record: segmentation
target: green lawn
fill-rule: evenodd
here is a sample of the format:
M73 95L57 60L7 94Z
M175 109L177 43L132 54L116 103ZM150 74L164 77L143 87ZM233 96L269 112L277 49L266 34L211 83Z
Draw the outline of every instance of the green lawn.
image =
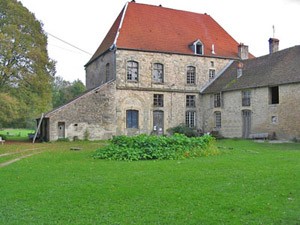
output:
M235 140L223 140L216 142L223 154L195 159L176 160L123 162L94 159L90 156L105 142L44 143L19 145L0 145L0 154L19 152L16 157L39 151L40 153L0 168L0 224L127 224L214 224L265 224L288 224L295 225L300 224L300 143L280 144L256 143L251 141ZM14 158L10 155L0 157L0 164L7 160ZM71 151L70 147L81 147L81 151Z
M34 130L26 129L1 129L0 131L0 135L4 135L7 141L8 140L21 141L25 141L29 140L28 135L29 133L33 133L35 132Z

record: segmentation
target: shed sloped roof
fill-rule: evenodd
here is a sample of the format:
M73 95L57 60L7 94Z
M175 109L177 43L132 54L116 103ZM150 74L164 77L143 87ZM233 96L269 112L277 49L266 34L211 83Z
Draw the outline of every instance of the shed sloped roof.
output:
M236 61L229 66L216 80L203 91L203 93L214 93L219 92L261 87L282 85L285 84L297 83L300 82L300 46L295 46L275 53L252 59L242 61L243 65L242 74L238 79L237 76L238 61Z
M204 46L204 55L231 58L238 58L238 44L212 17L206 14L201 14L173 9L157 6L129 2L122 10L98 49L92 57L88 64L109 49L114 43L116 37L116 46L120 49L128 49L144 51L154 51L170 53L187 54L194 54L189 45L199 39ZM215 54L212 53L212 45L214 45Z

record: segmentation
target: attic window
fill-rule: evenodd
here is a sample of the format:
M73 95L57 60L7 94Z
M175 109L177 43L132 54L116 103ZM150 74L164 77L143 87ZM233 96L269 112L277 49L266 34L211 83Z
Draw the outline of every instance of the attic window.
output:
M197 42L195 46L195 54L199 54L202 55L203 53L203 47L202 43L198 42Z
M198 39L199 40L197 40L190 45L190 47L194 53L195 54L202 55L204 54L204 50L202 42Z

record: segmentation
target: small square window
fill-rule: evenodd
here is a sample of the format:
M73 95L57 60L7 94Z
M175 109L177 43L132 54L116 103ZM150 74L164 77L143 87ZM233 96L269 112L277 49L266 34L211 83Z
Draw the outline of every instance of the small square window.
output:
M210 80L215 78L215 69L209 69L209 78Z
M153 105L156 107L163 107L164 103L163 98L163 94L154 94L153 99Z
M186 107L195 107L196 105L195 97L196 99L195 95L187 95L186 98Z

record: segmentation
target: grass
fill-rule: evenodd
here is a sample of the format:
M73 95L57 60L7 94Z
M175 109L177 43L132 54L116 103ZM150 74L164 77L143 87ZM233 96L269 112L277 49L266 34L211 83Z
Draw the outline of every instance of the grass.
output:
M18 152L17 156L37 151L43 152L7 166L0 168L0 224L180 224L300 224L300 143L280 144L256 143L251 141L237 140L223 140L216 143L224 154L194 159L127 162L96 160L90 156L105 142L44 143L20 145L6 145L0 146L0 154ZM69 151L73 146L83 148L79 151Z
M26 129L0 129L0 135L4 135L6 139L6 140L15 141L25 141L29 140L28 135L30 133L32 133L36 132L34 130Z

